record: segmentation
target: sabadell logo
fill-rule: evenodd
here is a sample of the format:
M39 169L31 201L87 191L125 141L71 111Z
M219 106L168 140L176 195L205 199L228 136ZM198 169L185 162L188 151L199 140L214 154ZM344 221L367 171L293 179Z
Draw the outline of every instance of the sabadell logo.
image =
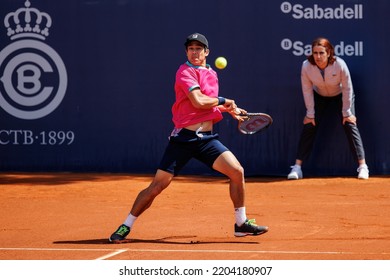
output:
M343 19L350 20L363 19L363 5L361 4L348 5L341 4L335 7L321 7L320 5L316 4L310 7L306 7L301 4L292 4L289 2L283 2L280 7L282 12L286 14L291 14L294 19Z
M363 56L363 41L356 41L352 43L347 43L342 41L334 45L335 51L335 55L340 56ZM281 41L281 48L286 51L291 51L293 55L298 56L309 56L311 53L311 44L306 44L301 41L293 41L287 38Z
M50 114L59 106L65 96L68 80L65 66L61 58L55 50L43 42L49 35L49 30L52 24L52 19L48 14L31 7L31 3L27 0L25 6L7 14L4 19L4 24L7 30L7 35L12 42L0 51L0 107L12 116L22 119L31 120L41 118Z

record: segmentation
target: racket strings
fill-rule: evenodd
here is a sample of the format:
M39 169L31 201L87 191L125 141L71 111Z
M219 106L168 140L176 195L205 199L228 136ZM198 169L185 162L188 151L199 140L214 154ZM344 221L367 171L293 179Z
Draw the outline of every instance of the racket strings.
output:
M251 114L253 115L248 115L248 118L241 122L239 126L240 131L245 134L253 134L267 127L272 123L272 119L269 117L263 115L259 115Z

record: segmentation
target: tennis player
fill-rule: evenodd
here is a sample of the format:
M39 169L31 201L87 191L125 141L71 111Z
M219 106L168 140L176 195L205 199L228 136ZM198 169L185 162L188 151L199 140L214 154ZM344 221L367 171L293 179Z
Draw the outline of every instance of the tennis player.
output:
M268 226L258 226L254 219L248 219L246 215L245 200L245 181L243 168L233 153L218 140L218 134L213 132L213 125L223 119L222 113L227 111L234 119L242 120L238 113L246 113L246 111L237 107L234 100L218 96L219 88L217 73L206 63L206 59L210 52L208 41L204 35L195 32L187 37L185 43L185 50L188 61L180 66L176 74L175 87L176 100L172 107L174 128L172 132L166 149L154 178L148 187L141 191L136 198L130 212L125 220L110 237L109 241L115 243L123 242L139 216L150 207L154 200L171 182L174 176L178 175L190 159L194 158L202 162L209 167L225 175L230 179L229 188L230 197L233 203L235 216L234 235L238 237L250 235L259 235L268 232Z

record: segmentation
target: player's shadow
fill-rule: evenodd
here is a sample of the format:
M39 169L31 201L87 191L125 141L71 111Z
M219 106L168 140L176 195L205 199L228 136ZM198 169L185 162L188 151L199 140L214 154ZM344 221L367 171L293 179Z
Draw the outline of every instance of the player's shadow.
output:
M236 240L235 241L229 240L201 240L197 239L197 236L170 236L172 237L167 237L159 239L126 239L120 242L120 244L127 243L138 243L161 244L170 244L183 245L206 244L259 244L259 242L252 241ZM111 244L106 237L105 239L96 239L80 240L76 240L54 241L53 244L92 244L96 245L101 244ZM187 239L185 240L177 240L179 239Z

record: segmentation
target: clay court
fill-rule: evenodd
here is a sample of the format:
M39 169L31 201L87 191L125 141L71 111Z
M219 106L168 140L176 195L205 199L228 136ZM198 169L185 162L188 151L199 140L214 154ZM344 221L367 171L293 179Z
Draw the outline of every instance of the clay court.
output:
M52 173L8 174L3 172L0 176L0 200L2 208L0 218L0 260L94 260L98 259L119 260L335 260L390 260L390 176L374 176L367 180L360 180L350 177L308 178L296 181L289 181L284 178L247 178L247 217L256 219L257 223L270 226L269 232L261 236L237 238L233 236L234 215L232 205L228 195L228 181L222 177L184 176L177 177L168 189L157 198L151 208L140 217L131 232L128 243L118 244L108 244L108 237L124 220L137 193L151 182L152 175L105 174Z

